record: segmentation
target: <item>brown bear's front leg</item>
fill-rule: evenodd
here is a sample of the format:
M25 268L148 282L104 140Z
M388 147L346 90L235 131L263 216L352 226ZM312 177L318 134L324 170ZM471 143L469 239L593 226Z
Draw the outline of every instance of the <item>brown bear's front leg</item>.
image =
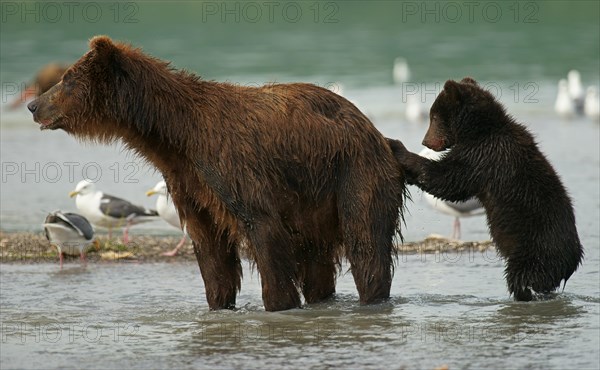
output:
M205 287L205 293L210 310L225 309L231 309L235 308L236 294L239 290L241 285L241 265L237 253L235 245L228 244L224 235L221 241L216 243L201 243L193 242L194 251L198 262Z
M228 240L229 235L227 231L220 233L215 230L212 219L206 210L201 210L195 219L187 219L187 229L193 240L193 247L204 282L207 301L211 310L235 308L236 295L241 286L242 269L236 245Z

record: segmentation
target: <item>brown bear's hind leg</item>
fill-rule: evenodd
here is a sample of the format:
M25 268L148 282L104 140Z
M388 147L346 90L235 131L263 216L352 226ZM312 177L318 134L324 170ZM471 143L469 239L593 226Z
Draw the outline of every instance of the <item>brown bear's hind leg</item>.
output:
M344 232L344 240L346 257L350 263L352 272L359 295L361 304L367 304L376 303L389 298L393 272L393 259L394 251L392 243L398 217L398 208L392 202L378 201L377 192L371 199L371 205L365 202L361 204L357 197L343 199L349 202L339 208L346 211L341 213L341 222Z
M365 255L361 253L349 253L348 258L351 265L351 269L359 295L360 304L369 304L378 303L389 298L392 278L391 267L391 258L382 258Z
M337 265L333 252L329 248L315 260L314 257L301 262L302 290L306 303L315 303L330 298L335 292L335 284Z
M346 256L351 265L351 269L359 295L360 301L363 304L377 303L389 297L392 279L392 269L393 265L392 254L392 234L384 238L383 236L369 240L356 238L351 234L346 233Z
M261 280L263 301L266 311L278 311L301 307L299 292L298 268L293 249L293 242L291 237L282 226L274 222L263 220L252 225L247 232L250 244L254 251L257 266Z

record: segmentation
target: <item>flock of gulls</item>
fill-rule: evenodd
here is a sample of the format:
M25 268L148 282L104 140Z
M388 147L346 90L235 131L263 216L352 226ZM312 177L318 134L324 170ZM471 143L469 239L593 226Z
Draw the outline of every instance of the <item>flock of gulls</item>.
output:
M597 86L591 85L586 88L583 85L580 72L576 70L570 70L567 75L567 78L560 79L558 83L558 90L554 106L555 112L562 118L567 120L572 119L578 116L584 116L593 121L600 122L600 104L599 91ZM420 97L417 95L410 94L404 97L405 107L404 115L407 120L414 123L424 122L428 120L428 109L422 106ZM394 83L399 85L411 81L412 74L408 64L405 58L399 57L395 59L393 69L393 79Z
M158 182L155 187L147 191L147 196L158 195L155 211L136 205L126 200L104 193L96 188L95 184L89 180L81 180L69 195L75 198L76 206L80 214L58 210L48 214L43 224L46 237L58 249L61 269L63 264L63 254L78 255L85 264L85 252L92 246L97 243L94 238L94 228L108 229L109 239L112 239L112 229L123 229L123 244L130 242L129 229L134 225L162 219L174 227L182 231L182 238L174 249L164 253L165 256L175 256L185 244L187 235L181 224L175 207L169 196L165 181ZM597 86L590 86L585 90L583 86L580 72L571 69L565 79L561 79L558 84L558 91L554 107L556 113L563 119L570 119L579 116L585 116L594 121L599 121L600 104ZM479 199L473 198L463 202L450 202L442 200L424 192L423 197L433 209L454 217L452 239L461 238L460 218L485 214ZM423 105L418 95L407 95L403 100L405 104L404 114L407 121L416 123L428 121L428 110ZM61 66L62 70L55 67L49 72L43 69L39 72L35 85L40 85L34 95L40 95L60 79L67 66ZM407 59L399 57L394 60L392 75L394 84L399 85L412 81L412 75ZM445 154L425 148L418 154L430 159L437 160ZM51 81L46 88L42 88L39 75L44 75L46 80ZM337 84L331 89L342 96L342 84ZM29 95L23 93L19 100L12 107L27 99Z
M63 254L72 255L80 255L80 260L85 263L85 254L87 250L97 243L94 239L94 228L101 228L108 229L109 239L112 239L112 229L123 229L123 244L130 243L129 228L132 226L161 219L182 231L179 217L176 209L168 194L166 183L162 181L158 182L155 187L146 192L146 196L158 195L155 211L132 203L121 198L107 194L97 189L94 183L86 178L78 183L74 191L69 192L69 197L75 197L76 208L80 214L70 212L54 211L49 214L42 225L47 239L58 249L61 269L63 264ZM175 256L185 243L186 237L185 231L181 240L173 250L163 253L166 256Z
M560 79L558 83L558 90L554 106L554 110L562 119L569 120L580 116L584 116L593 121L600 122L600 104L599 91L597 86L593 85L584 88L582 81L580 72L576 70L570 70L567 75L567 78ZM409 122L418 123L428 121L428 109L423 106L419 95L409 94L402 98L405 104L404 116ZM393 79L394 83L399 85L411 81L412 74L405 58L395 58L393 70Z
M558 83L558 92L554 108L556 113L564 119L571 119L577 116L585 116L594 121L599 121L600 113L600 103L598 89L596 86L588 86L585 92L581 79L581 74L576 70L572 70L568 72L566 79L560 79Z

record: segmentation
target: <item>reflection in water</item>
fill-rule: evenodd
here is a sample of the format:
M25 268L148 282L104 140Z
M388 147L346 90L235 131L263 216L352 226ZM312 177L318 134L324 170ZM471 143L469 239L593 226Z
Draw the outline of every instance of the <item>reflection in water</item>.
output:
M62 277L67 278L69 278L75 275L89 274L90 273L86 265L78 266L73 266L69 265L69 266L62 269L58 269L50 274L51 278L56 278L58 279Z
M511 331L516 332L521 329L533 330L538 333L544 333L549 330L552 331L562 322L579 322L581 317L587 312L581 305L574 304L568 296L562 295L557 295L555 299L550 299L542 301L526 302L511 302L504 305L497 312L492 319L495 324L506 327Z
M530 324L552 324L559 320L567 320L580 317L585 312L582 307L578 305L574 305L570 297L564 294L556 294L554 299L550 299L542 301L526 302L511 302L506 304L498 310L498 314L499 322L513 324L517 323Z

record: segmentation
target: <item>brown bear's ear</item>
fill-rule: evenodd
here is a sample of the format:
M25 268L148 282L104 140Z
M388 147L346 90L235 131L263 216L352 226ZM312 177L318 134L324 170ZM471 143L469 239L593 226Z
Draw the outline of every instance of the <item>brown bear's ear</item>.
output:
M455 81L451 80L447 80L445 84L443 89L447 95L451 100L457 101L461 100L461 87L459 83Z
M108 36L101 35L95 36L89 41L90 49L95 50L98 54L103 55L109 54L115 51L116 47L112 41Z
M473 78L469 77L464 77L460 82L462 83L474 85L478 85L478 84Z
M120 62L122 58L120 56L121 52L118 46L113 43L111 39L107 36L94 36L90 41L90 49L95 51L95 59L107 68L115 72L121 69L122 67Z

